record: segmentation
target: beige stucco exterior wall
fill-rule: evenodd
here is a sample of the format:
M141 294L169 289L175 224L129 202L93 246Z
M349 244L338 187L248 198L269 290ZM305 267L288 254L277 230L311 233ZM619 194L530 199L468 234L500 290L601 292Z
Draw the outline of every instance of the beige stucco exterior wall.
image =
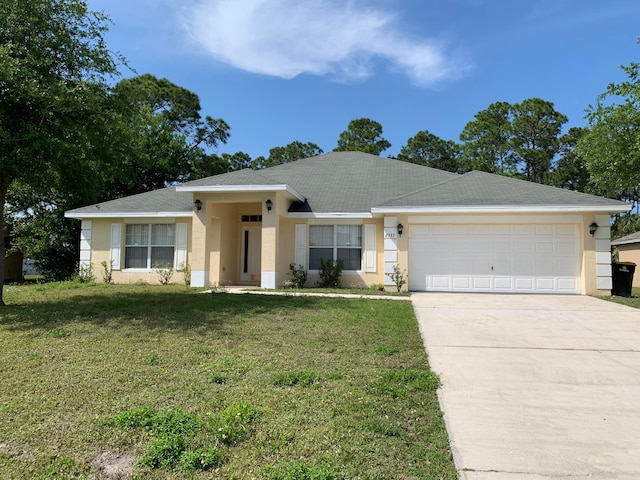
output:
M193 218L131 220L131 223L187 222L187 260L195 276L200 275L200 285L240 284L242 229L244 225L256 226L261 224L241 222L242 215L262 215L262 238L261 261L263 280L265 271L269 276L267 280L279 287L289 278L289 264L295 261L295 226L301 224L306 225L308 238L308 226L315 224L332 224L331 220L288 218L287 211L291 201L280 194L263 192L246 194L237 193L196 195L203 203L202 211L194 213ZM560 214L517 214L519 220L530 218L535 223L548 223L565 222L568 218L577 223L581 233L581 293L591 295L610 295L610 242L609 215L596 214ZM363 233L366 224L376 224L376 271L371 273L359 272L343 272L342 286L370 286L374 284L386 284L387 289L395 288L387 275L394 264L409 276L409 249L410 220L415 221L417 215L395 214L387 217L387 226L384 218L373 218L335 221L344 224L363 224ZM93 219L90 223L91 264L98 281L102 275L101 262L110 260L111 223L122 224L121 266L124 267L124 238L126 227L123 219ZM152 284L158 282L158 276L154 271L145 272L120 270L112 272L115 283L144 281ZM640 263L640 250L632 245L620 247L620 260ZM404 235L385 239L385 230L391 237L399 222L404 225ZM501 215L491 214L484 215L488 222L497 217L515 217L514 213ZM182 283L182 272L175 271L171 282ZM594 222L600 226L593 237L589 232L589 225ZM317 280L317 274L310 273L307 285L312 286ZM265 202L269 198L274 204L270 212L266 211ZM452 214L440 215L429 214L429 217L452 218ZM640 273L635 276L634 285L640 286ZM476 214L473 219L484 217Z
M618 251L618 262L632 262L636 264L636 269L634 273L633 282L633 287L637 287L640 288L640 243L636 243L632 244L620 245L616 247Z
M365 225L370 224L376 225L376 272L364 272L364 253L365 249L364 242L362 247L363 257L363 269L358 272L345 271L340 278L342 287L364 288L375 284L382 285L384 280L383 218L370 219L336 220L335 224L363 225L363 243ZM331 220L325 219L321 221L313 219L283 219L281 221L281 243L280 248L281 252L279 266L280 272L284 272L284 277L280 280L280 285L290 278L289 271L289 264L295 261L295 225L304 224L307 228L307 240L309 226L321 224L325 225L334 224ZM306 287L312 287L319 280L319 274L309 272ZM305 252L308 265L308 246Z
M114 283L126 283L145 282L151 284L159 283L159 275L152 270L146 271L127 271L124 267L125 241L126 224L121 217L112 219L93 219L91 223L91 256L90 261L96 281L101 281L103 274L102 262L109 263L111 247L111 225L115 223L121 224L121 239L120 258L121 269L112 271L112 278ZM187 223L187 263L190 263L191 253L190 249L191 231L191 220L187 218L169 220L163 219L133 219L126 223ZM175 269L170 283L184 283L184 278L183 272Z

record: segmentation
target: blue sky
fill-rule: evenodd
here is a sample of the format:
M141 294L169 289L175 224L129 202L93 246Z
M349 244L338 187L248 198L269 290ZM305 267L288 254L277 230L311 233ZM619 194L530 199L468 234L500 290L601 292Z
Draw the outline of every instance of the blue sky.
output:
M639 0L273 0L87 0L91 9L105 11L113 21L107 40L109 48L124 55L138 74L148 73L165 78L200 95L203 114L225 119L231 127L231 140L219 147L217 153L243 151L255 157L296 140L314 142L327 152L332 150L351 119L367 117L380 122L392 146L382 155L396 155L409 138L425 129L443 138L458 141L459 134L475 114L497 101L516 103L536 96L555 103L556 109L569 117L568 127L585 125L585 110L610 83L626 78L619 67L640 59L640 4ZM122 71L126 78L134 73Z

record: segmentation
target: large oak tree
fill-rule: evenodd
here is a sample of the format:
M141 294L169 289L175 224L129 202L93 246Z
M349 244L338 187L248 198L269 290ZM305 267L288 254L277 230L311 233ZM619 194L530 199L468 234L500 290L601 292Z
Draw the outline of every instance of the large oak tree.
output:
M103 103L108 91L107 81L117 74L117 60L105 46L104 35L107 30L107 17L102 13L90 11L84 0L3 0L0 4L0 209L0 229L4 231L4 208L8 190L14 182L40 187L51 184L64 175L72 175L83 165L92 170L91 161L82 152L100 122ZM0 304L4 305L3 296L5 252L4 242L0 242Z

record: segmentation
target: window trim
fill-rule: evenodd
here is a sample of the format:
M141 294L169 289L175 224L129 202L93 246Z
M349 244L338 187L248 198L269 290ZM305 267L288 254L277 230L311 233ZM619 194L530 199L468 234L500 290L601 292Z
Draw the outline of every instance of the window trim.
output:
M124 266L123 271L134 273L147 273L152 272L154 268L151 262L151 256L152 248L156 247L164 248L173 247L173 256L171 264L167 267L160 267L163 268L168 268L177 269L176 262L176 252L177 248L176 243L177 228L178 228L176 223L126 223L124 231L124 247L123 251L124 255ZM147 243L146 245L129 245L127 242L127 230L129 226L133 226L135 225L144 225L148 226ZM153 225L160 226L168 225L173 227L173 245L166 245L152 244L153 230ZM127 255L127 248L141 248L145 246L147 250L146 261L147 267L126 267Z
M312 248L323 249L331 248L333 252L333 260L337 261L337 254L339 249L360 249L360 268L355 270L344 269L343 272L356 273L363 273L364 269L363 268L364 260L363 256L365 251L364 240L364 229L362 223L330 223L323 222L310 224L309 225L307 244L307 253L309 265L311 264L310 252ZM313 246L310 244L311 232L311 227L325 227L330 225L333 229L333 241L331 246ZM346 227L356 227L360 228L360 245L356 247L352 246L338 246L338 227ZM320 270L309 268L308 272L312 274L318 274Z

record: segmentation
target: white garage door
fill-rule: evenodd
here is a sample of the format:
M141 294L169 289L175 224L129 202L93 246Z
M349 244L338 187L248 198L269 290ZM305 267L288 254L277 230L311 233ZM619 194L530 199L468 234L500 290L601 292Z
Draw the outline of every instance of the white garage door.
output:
M409 289L420 291L516 292L547 293L580 293L580 267L581 263L579 229L578 224L430 224L424 225L414 224L409 227Z

